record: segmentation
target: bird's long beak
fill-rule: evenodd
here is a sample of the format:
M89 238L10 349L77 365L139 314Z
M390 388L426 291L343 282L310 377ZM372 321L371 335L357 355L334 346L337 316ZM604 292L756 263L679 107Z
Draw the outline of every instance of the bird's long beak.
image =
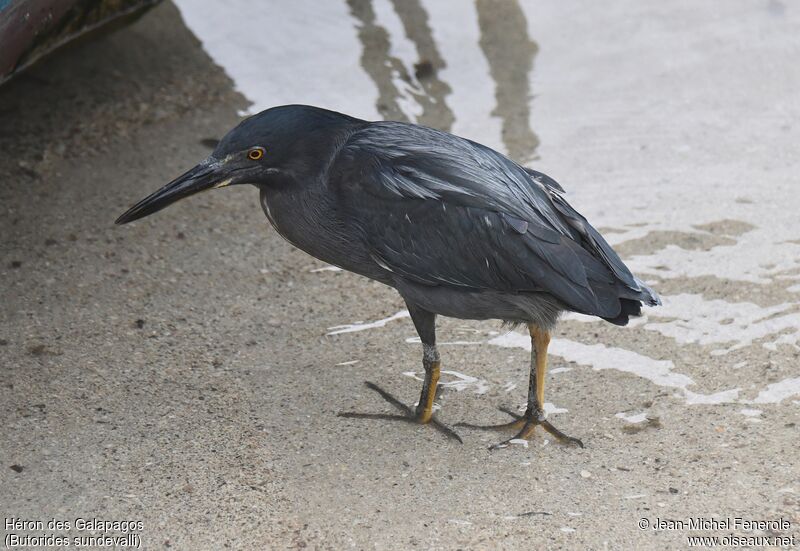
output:
M123 224L134 221L154 213L181 199L207 189L224 187L231 182L231 178L223 175L220 170L220 162L209 159L199 164L160 189L138 202L116 220L116 224Z

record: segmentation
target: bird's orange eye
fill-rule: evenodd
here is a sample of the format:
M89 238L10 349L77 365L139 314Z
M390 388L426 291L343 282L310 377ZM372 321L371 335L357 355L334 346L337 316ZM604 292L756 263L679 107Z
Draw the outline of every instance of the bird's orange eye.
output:
M264 152L263 148L254 148L250 150L249 151L247 155L249 159L254 160L254 161L259 160L263 157L264 153Z

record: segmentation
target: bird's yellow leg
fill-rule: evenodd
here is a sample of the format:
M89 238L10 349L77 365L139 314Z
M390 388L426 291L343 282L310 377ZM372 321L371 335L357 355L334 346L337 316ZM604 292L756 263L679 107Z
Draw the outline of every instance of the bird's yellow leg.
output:
M544 393L545 379L547 367L547 351L550 341L550 333L531 323L528 327L531 338L534 358L532 358L533 367L535 372L535 391L536 401L539 406L543 408L544 400ZM534 374L530 374L532 379Z
M544 401L544 388L547 365L547 349L550 342L550 333L533 324L528 325L532 345L531 368L529 382L527 408L524 415L520 416L506 409L500 409L516 418L516 420L508 423L497 425L474 425L461 423L457 426L498 430L518 430L517 434L512 438L491 446L490 450L505 447L513 440L521 439L526 440L532 436L537 424L561 442L573 444L583 447L582 443L579 439L567 436L547 421L543 407Z
M430 367L426 369L425 378L420 396L419 402L416 409L416 415L417 421L424 424L431 421L433 414L433 405L436 393L436 390L440 376L440 360L430 361Z

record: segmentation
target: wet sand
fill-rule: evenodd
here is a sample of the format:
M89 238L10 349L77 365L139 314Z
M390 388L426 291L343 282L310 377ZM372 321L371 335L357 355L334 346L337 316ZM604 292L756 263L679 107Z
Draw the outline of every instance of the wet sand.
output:
M1 370L0 511L5 518L141 520L144 548L567 549L685 548L687 534L724 536L726 531L640 530L640 519L787 519L800 538L800 461L796 453L800 415L800 225L796 220L800 73L790 64L800 49L797 11L780 3L673 8L643 2L588 15L553 4L494 7L479 0L466 20L428 2L353 2L332 5L318 23L350 37L330 42L348 53L351 95L322 72L318 83L276 61L271 69L275 86L257 97L259 79L249 83L215 46L215 39L168 2L125 29L57 54L0 90ZM252 188L203 194L129 227L112 226L123 209L208 154L204 140L221 137L253 105L290 102L282 94L367 116L416 120L481 140L560 180L573 203L616 245L631 267L663 293L665 305L625 328L568 315L554 336L546 394L552 423L585 442L585 450L564 447L539 433L529 444L492 452L486 448L504 435L460 428L463 446L426 427L338 418L338 411L391 411L363 382L372 380L412 404L419 392L420 353L412 325L404 315L372 326L404 310L395 291L348 273L334 271L283 241L268 225ZM502 331L498 323L439 319L445 385L437 415L445 422L492 423L508 419L498 408L521 406L527 382L527 338ZM455 32L473 37L470 50L458 51Z

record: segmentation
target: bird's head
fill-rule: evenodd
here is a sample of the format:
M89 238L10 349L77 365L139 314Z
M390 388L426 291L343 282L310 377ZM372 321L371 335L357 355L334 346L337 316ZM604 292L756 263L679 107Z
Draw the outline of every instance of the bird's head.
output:
M249 184L269 186L289 185L302 182L321 167L347 127L363 122L345 115L309 106L291 105L269 109L246 119L227 134L218 144L212 154L191 169L137 203L116 220L116 224L124 224L152 214L181 199L205 190L222 188L238 184Z

